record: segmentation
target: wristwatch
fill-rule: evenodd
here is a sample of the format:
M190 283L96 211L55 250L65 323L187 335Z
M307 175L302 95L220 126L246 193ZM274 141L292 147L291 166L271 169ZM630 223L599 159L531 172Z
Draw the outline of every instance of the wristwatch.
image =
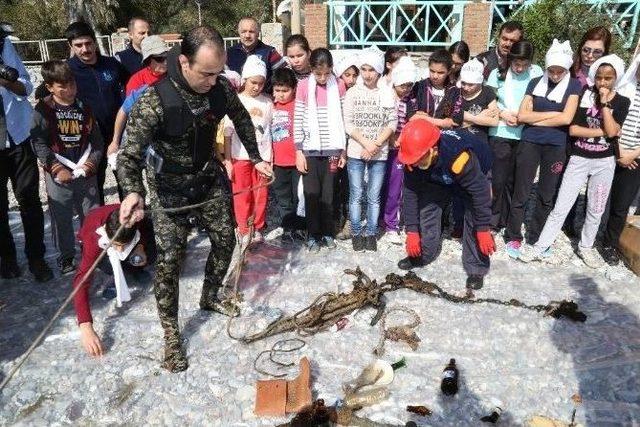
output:
M612 109L612 107L610 103L611 102L606 102L602 104L602 108L607 108Z

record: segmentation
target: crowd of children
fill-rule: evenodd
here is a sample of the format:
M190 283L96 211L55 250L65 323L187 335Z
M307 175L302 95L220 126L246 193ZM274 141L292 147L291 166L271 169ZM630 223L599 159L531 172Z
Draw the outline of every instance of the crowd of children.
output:
M553 260L553 246L562 228L571 236L575 234L576 200L586 184L584 220L575 252L589 268L619 263L617 245L629 209L640 187L640 55L636 55L627 70L622 59L610 53L612 34L602 26L587 31L574 52L569 42L554 40L545 55L544 68L533 63L535 50L518 22L506 22L500 30L496 47L473 58L464 40L430 54L425 79L405 48L390 48L385 51L372 47L343 55L336 61L326 48L311 49L304 35L293 35L284 43L284 61L270 49L267 62L261 54L239 54L221 77L230 81L252 120L261 160L273 166L273 183L257 171L231 120L223 119L215 141L219 161L231 184L235 219L240 245L261 244L267 224L268 198L273 197L280 217L281 241L288 246L301 239L310 253L337 248L336 239L348 240L353 251L378 251L378 241L403 246L407 256L398 260L399 269L420 268L438 258L447 226L451 237L460 240L467 289L482 289L498 237L504 239L507 256L525 262ZM104 141L94 110L77 98L76 79L68 62L52 61L43 64L42 73L48 95L40 98L33 115L31 143L44 172L54 242L58 250L60 273L76 272L73 286L77 286L115 232L119 205L100 206L99 164L106 161L114 168L130 110L150 85L161 84L167 73L168 45L158 36L148 36L141 42L141 68L128 81L125 100L115 118L114 132ZM113 293L118 304L129 299L124 272L135 275L156 258L151 220L118 238L107 254L114 277ZM74 299L84 347L89 354L100 355L104 349L93 328L87 286ZM75 269L74 211L80 215L81 262Z
M473 59L464 40L429 55L427 78L418 79L419 70L404 48L391 48L384 52L372 47L346 55L335 64L331 52L323 48L311 50L304 35L292 35L285 43L285 60L271 70L259 55L247 55L239 74L228 70L223 75L232 82L252 120L262 160L273 164L274 180L270 191L251 161L230 120L225 120L218 133L218 154L234 189L234 213L243 245L262 242L269 196L274 197L280 214L283 244L302 238L310 252L336 248L335 239L350 240L354 251L376 251L378 239L404 246L408 256L397 263L402 270L426 265L438 257L445 224L453 217L451 237L461 239L468 288L481 288L498 235L504 238L507 255L527 263L552 257L553 243L563 226L570 231L573 227L576 200L583 186L587 184L585 218L576 254L591 268L619 262L616 248L626 216L640 186L640 55L636 55L627 71L622 59L610 53L611 33L601 26L586 32L575 54L568 41L554 40L545 55L544 69L533 63L534 49L517 22L504 23L496 48ZM91 109L77 99L75 81L68 64L59 60L45 63L41 71L49 94L36 105L31 135L35 153L44 169L55 243L60 252L61 273L74 271L75 240L72 223L74 208L82 218L99 203L96 169L105 151L113 163L130 109L146 88L165 77L167 46L158 36L150 36L142 42L143 68L129 80L126 100L117 116L114 135L106 149ZM524 234L525 212L536 179L534 206ZM595 249L599 228L603 230L599 256Z

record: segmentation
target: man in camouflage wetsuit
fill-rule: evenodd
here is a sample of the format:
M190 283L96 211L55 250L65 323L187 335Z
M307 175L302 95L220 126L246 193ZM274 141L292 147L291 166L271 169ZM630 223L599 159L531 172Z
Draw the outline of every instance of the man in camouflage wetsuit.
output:
M215 131L219 122L226 114L230 117L257 170L266 177L271 174L271 165L261 160L251 119L228 81L221 76L226 59L223 40L219 33L210 27L202 26L194 29L185 35L181 46L174 47L168 54L168 78L147 89L134 106L129 116L126 130L127 136L117 160L117 175L126 196L121 205L120 222L127 223L139 221L143 216L145 190L140 166L146 164L151 208L175 208L207 201L212 202L190 212L153 214L157 248L157 262L154 289L161 323L164 330L165 352L163 367L173 372L187 370L188 363L181 346L178 322L178 282L191 217L206 229L212 244L205 268L205 276L200 303L201 309L233 315L236 309L219 300L217 294L229 265L235 244L234 225L230 187L224 170L214 155Z

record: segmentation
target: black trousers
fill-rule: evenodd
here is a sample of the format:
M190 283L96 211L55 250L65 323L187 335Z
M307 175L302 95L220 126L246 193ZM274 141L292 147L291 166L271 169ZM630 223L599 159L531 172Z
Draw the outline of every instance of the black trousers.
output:
M606 226L603 243L607 246L617 247L620 236L625 224L629 208L633 202L640 186L640 169L630 169L616 166L616 168L610 195L610 208L608 220Z
M8 182L11 182L12 188L18 203L25 236L25 254L30 262L44 257L45 252L44 237L44 219L42 205L39 196L39 172L35 156L29 140L25 140L21 144L0 150L0 258L16 260L16 249L9 225L8 211L9 207L8 194Z
M338 229L341 229L348 218L349 194L349 187L348 172L346 166L344 168L338 169L335 181L334 204L334 220ZM384 212L383 208L380 212Z
M492 178L492 228L498 230L506 226L511 206L511 202L513 191L516 161L516 154L519 140L504 138L495 136L489 139L489 143L493 153Z
M566 159L566 151L565 146L544 145L523 141L518 144L516 155L516 168L511 208L509 214L505 236L507 241L512 240L522 240L521 227L524 221L525 209L531 191L538 166L540 170L536 194L536 202L533 215L527 227L527 242L533 244L537 241L540 233L552 208Z
M475 230L475 223L473 217L473 207L470 197L460 190L456 190L450 186L446 187L432 183L427 183L418 194L418 201L422 255L422 261L428 264L432 262L439 256L442 247L441 226L441 218L446 206L451 202L451 198L455 194L459 196L464 208L462 247L462 261L465 272L469 275L485 276L488 272L490 267L490 259L479 251Z
M298 195L298 184L300 175L295 166L289 167L285 167L274 165L274 170L275 180L272 187L279 209L281 217L281 226L284 229L303 229L305 226L305 219L297 215Z
M307 224L307 229L309 237L319 238L323 236L334 236L334 209L333 205L335 180L337 172L330 172L330 157L326 156L318 157L314 157L308 156L306 159L308 172L303 176L303 180L305 200L305 213Z

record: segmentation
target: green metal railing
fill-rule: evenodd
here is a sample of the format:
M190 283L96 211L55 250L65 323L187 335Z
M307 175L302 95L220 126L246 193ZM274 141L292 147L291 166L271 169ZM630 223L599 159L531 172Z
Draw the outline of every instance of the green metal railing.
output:
M447 46L453 40L459 40L462 33L462 23L463 7L469 1L447 1L443 0L427 1L420 0L410 1L376 0L371 1L329 0L329 36L330 44L336 46L364 46L374 44L381 46Z
M380 46L433 47L442 47L461 39L464 4L471 3L471 0L437 0L433 1L415 0L329 0L327 4L329 8L329 44L338 47L357 47L375 44ZM614 34L624 40L625 47L631 47L638 36L638 27L640 12L640 0L586 0L592 4L591 9L598 9L608 14L612 21ZM490 30L508 19L510 15L536 0L492 0L492 15L487 24Z

